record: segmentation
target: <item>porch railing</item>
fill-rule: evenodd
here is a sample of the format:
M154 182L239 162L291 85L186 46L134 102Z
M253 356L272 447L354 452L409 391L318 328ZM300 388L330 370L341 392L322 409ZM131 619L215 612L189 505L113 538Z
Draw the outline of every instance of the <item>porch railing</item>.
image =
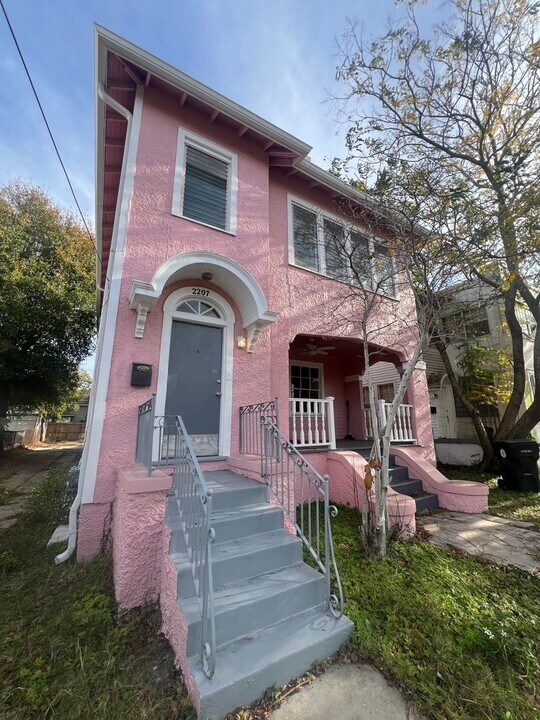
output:
M319 474L307 460L279 430L271 418L261 415L261 473L272 493L295 528L310 556L325 577L327 610L339 618L343 612L343 593L335 556L332 536L331 517L337 516L337 508L329 504L328 476Z
M415 440L412 422L412 405L404 404L399 404L397 412L391 430L391 442L409 442ZM381 430L386 424L391 404L382 400L377 400L377 417ZM373 437L373 432L370 408L366 407L364 410L364 414L366 433L368 437Z
M155 412L155 394L147 401L138 407L138 413L137 434L136 441L136 461L144 466L147 470L149 477L152 471L152 457L154 428Z
M180 416L175 417L175 450L173 480L173 485L183 529L201 614L201 657L205 674L210 678L214 674L216 646L211 543L216 535L212 526L212 492L205 481L184 423Z
M325 446L331 449L336 449L336 441L334 411L334 397L328 397L324 399L307 399L289 398L290 414L290 434L293 445L300 447L308 447Z
M275 400L239 407L239 449L242 454L262 455L261 438L261 416L267 417L277 426L279 426L279 417L278 398L273 399Z

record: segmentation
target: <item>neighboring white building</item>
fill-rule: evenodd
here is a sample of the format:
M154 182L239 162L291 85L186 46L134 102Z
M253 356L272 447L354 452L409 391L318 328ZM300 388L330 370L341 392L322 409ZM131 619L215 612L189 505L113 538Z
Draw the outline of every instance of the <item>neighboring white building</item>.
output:
M485 284L463 283L445 291L444 295L448 300L446 322L454 331L458 329L456 341L448 346L448 352L452 365L459 375L463 374L458 364L460 357L473 342L490 348L511 350L511 339L506 327L503 304L501 299L492 296L492 292ZM436 348L431 348L423 355L427 365L428 382L430 393L432 426L438 449L439 460L448 462L447 451L442 449L440 439L476 442L477 438L473 425L466 411L455 398L440 355ZM524 307L520 314L520 320L524 333L524 346L527 378L526 391L521 413L527 408L532 401L534 391L533 346L535 328L533 316ZM505 404L485 411L483 418L487 428L495 432L504 412ZM463 461L464 450L457 447L450 454L458 464L468 464ZM535 435L540 440L540 426L536 426Z

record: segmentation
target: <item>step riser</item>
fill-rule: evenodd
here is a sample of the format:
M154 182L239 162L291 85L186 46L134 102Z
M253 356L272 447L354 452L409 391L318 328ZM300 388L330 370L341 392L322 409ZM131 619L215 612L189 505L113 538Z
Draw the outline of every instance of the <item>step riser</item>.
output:
M225 558L214 561L213 566L214 588L240 581L295 564L302 561L302 550L301 541L266 548L240 557Z
M318 642L305 646L300 646L284 658L265 667L256 669L252 674L215 692L208 692L208 684L203 681L200 688L201 692L201 718L208 720L222 718L230 711L240 706L250 704L259 698L269 688L282 685L305 672L317 661L322 660L334 654L344 642L348 641L351 630L349 625L338 626L332 633L331 628L335 621L323 615L320 622L328 621L329 627L328 634L322 637ZM196 661L191 660L190 664L195 671L197 667Z
M283 529L283 512L276 507L276 510L255 515L245 514L247 516L221 520L215 517L212 526L216 533L213 545L263 533ZM185 548L185 542L179 520L172 526L169 548L171 553L182 552ZM191 543L195 535L194 531L190 535Z
M301 562L302 558L301 542L299 541L273 547L264 548L257 552L249 553L240 557L236 556L214 560L212 565L213 575L213 584L214 588L237 582ZM183 566L178 574L178 582L177 587L178 597L190 597L186 592L186 587L190 587L188 578L183 575L187 571Z
M415 498L416 506L416 513L426 509L435 509L439 507L439 504L437 495L429 495L424 497L419 498Z
M413 480L411 481L402 482L396 483L391 483L390 487L397 492L405 495L409 495L413 493L420 492L424 489L421 481Z
M213 511L216 512L223 510L231 510L251 505L263 503L267 501L267 486L259 482L258 484L246 489L237 489L226 491L214 492L212 501L213 505Z
M282 529L284 525L283 515L283 511L276 507L261 513L250 513L247 507L245 515L239 517L227 518L214 517L212 525L216 534L214 544L229 541L262 533Z
M408 469L405 467L395 467L390 469L390 481L392 485L394 482L398 482L407 481L409 478Z
M235 640L245 635L281 621L292 615L319 607L320 611L324 613L325 605L325 594L324 579L322 576L310 582L292 587L288 591L265 597L255 602L248 603L240 610L236 607L215 616L216 642L218 647ZM195 655L200 647L201 620L189 624L187 651L188 656Z

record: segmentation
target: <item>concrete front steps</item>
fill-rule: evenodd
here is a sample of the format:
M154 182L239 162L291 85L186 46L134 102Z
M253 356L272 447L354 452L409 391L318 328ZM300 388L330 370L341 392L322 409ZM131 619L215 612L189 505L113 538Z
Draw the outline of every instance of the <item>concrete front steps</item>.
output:
M409 479L409 472L407 467L397 465L394 457L390 455L389 462L390 486L395 492L412 497L416 505L416 514L427 509L435 509L439 507L438 495L436 493L424 492L421 480ZM354 450L368 460L370 456L370 451L363 448Z
M187 649L188 663L199 692L202 718L220 718L236 708L257 700L268 688L281 685L306 671L316 661L332 655L349 637L353 628L352 622L344 616L337 620L326 612L325 589L323 575L302 562L302 541L284 529L283 510L268 502L266 485L228 471L205 472L205 478L213 491L213 525L216 535L212 546L216 640L217 651L214 676L209 680L204 673L200 657L201 616L192 578L175 497L169 499L167 520L171 533L169 553L177 569L179 605L188 625Z

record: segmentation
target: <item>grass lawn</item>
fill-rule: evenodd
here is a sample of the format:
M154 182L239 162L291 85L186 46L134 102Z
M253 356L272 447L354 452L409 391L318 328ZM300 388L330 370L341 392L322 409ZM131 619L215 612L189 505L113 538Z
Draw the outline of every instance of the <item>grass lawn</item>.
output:
M514 520L532 522L540 529L540 493L523 493L498 489L497 483L498 475L491 473L465 469L444 468L441 472L451 479L469 480L486 483L489 487L489 513L495 515Z
M387 560L377 563L365 559L359 547L358 513L343 507L333 523L336 552L346 596L346 612L356 625L351 652L367 658L404 690L427 716L436 720L531 720L540 718L539 694L540 682L540 582L516 571L506 571L451 552L439 550L422 541L392 543ZM109 564L103 559L82 566L71 561L56 568L53 564L54 550L45 550L45 543L64 511L61 500L66 474L65 469L54 469L29 499L27 511L14 526L0 536L0 616L3 625L0 637L0 717L4 720L36 720L44 718L103 720L187 719L194 716L180 678L174 671L171 652L166 641L158 635L160 614L151 606L117 617L112 591ZM233 716L245 720L267 716L261 707Z
M51 470L39 489L30 496L26 511L15 525L0 535L0 625L0 717L4 720L34 720L46 718L102 720L159 718L163 720L193 717L190 704L180 679L173 668L172 654L166 641L158 635L160 619L156 608L148 607L117 617L112 592L109 563L102 559L86 565L78 565L72 560L56 568L52 561L59 548L45 549L46 542L65 511L61 500L67 477L67 467Z
M407 543L393 542L386 560L379 562L368 561L361 552L358 541L359 516L355 510L341 507L338 518L333 522L336 553L346 597L345 611L357 626L352 639L365 656L383 670L415 700L419 708L432 718L459 720L531 720L540 718L540 581L517 571L502 569L453 552L438 549L419 539Z

